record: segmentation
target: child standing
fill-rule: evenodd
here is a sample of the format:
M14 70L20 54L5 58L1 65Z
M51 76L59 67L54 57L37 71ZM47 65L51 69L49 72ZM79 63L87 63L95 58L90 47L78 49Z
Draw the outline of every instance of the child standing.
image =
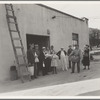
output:
M58 57L55 52L52 53L51 66L53 70L53 74L57 74L57 68L56 68L58 65Z

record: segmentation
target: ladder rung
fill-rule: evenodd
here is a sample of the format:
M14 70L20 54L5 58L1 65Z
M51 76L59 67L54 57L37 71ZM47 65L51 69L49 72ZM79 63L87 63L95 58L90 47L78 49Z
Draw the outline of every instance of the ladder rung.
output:
M15 16L7 15L8 19L9 18L17 19L16 18Z
M25 55L17 55L17 57L25 57Z
M9 11L15 12L13 11L15 10L10 9L6 9Z
M24 48L21 46L16 46L15 48L20 49Z
M13 38L13 40L22 40L19 38Z
M18 23L12 22L7 22L12 24L16 24Z
M12 32L19 32L16 30L9 30Z

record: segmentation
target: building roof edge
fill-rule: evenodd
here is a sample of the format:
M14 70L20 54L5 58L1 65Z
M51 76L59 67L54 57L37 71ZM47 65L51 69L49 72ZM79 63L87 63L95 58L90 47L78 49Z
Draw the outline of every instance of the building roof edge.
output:
M63 14L71 17L79 20L84 22L84 20L80 18L74 16L66 13L53 8L45 5L43 4L35 4L49 9L50 9Z

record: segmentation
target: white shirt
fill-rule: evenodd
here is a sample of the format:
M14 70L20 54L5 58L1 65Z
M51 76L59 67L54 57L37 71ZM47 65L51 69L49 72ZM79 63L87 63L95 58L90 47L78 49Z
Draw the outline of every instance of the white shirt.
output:
M64 51L61 51L61 56L64 57L65 57Z

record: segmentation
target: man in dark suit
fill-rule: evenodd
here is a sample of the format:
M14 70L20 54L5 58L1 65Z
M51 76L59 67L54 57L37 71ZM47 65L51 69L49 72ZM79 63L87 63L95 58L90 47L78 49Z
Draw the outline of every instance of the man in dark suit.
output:
M35 52L37 56L38 61L35 61L35 65L37 66L37 76L39 76L40 68L40 54L39 45L37 44L35 44ZM35 58L36 60L36 57Z
M28 64L29 66L27 67L33 66L34 71L35 73L36 71L36 70L34 66L35 61L34 50L34 44L32 44L34 43L30 44L30 47L28 51L27 52L27 56ZM32 79L37 76L35 75L37 74L33 73L35 74L31 76Z
M41 52L40 55L40 63L42 71L42 75L44 76L46 74L45 69L45 53L46 49L47 48L43 47Z
M71 45L69 45L69 48L67 52L68 56L70 55L73 50L71 47ZM69 64L69 68L71 68L71 62L68 57Z

